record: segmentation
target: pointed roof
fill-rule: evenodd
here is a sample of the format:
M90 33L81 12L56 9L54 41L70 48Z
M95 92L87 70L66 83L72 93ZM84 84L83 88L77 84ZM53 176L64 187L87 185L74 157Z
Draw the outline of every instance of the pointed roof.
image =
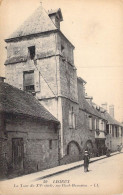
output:
M48 15L48 13L44 10L42 6L40 6L40 7L36 9L34 13L17 29L12 35L5 40L6 41L11 39L25 36L30 35L36 34L48 31L56 30L57 29L56 27Z
M37 118L46 121L50 121L59 124L59 122L44 106L31 94L21 90L8 84L3 82L0 82L0 112L8 113L16 115L23 115L28 117Z

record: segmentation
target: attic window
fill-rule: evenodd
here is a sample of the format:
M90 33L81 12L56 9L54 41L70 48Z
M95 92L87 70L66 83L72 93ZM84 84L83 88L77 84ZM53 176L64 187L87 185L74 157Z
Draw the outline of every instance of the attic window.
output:
M29 55L30 59L33 60L35 56L35 46L30 46L32 47L28 47Z
M23 80L24 90L30 92L34 92L35 88L34 90L34 71L27 71L23 73Z

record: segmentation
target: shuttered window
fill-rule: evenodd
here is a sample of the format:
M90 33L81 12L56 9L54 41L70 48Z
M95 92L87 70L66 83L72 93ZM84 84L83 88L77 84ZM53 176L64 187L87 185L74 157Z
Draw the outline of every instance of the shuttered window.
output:
M69 111L69 128L73 128L76 129L77 125L77 116L73 111L73 107L72 110Z
M24 81L23 79L24 83L24 90L27 91L31 92L34 91L34 71L30 71L28 72L24 72Z

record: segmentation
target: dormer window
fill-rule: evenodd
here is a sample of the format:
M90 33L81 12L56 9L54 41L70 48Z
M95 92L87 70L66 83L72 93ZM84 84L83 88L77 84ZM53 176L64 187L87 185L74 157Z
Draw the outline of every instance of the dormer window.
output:
M30 46L32 47L28 47L29 55L29 57L32 61L35 57L35 46Z

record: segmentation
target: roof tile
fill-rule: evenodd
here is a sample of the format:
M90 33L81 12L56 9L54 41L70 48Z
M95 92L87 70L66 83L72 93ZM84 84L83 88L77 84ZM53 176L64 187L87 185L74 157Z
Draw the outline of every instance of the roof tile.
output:
M31 94L23 91L6 83L2 82L0 82L0 111L3 112L16 114L20 114L27 115L33 117L40 118L47 121L52 121L58 123L60 122L44 107L44 106L40 104L38 100Z

